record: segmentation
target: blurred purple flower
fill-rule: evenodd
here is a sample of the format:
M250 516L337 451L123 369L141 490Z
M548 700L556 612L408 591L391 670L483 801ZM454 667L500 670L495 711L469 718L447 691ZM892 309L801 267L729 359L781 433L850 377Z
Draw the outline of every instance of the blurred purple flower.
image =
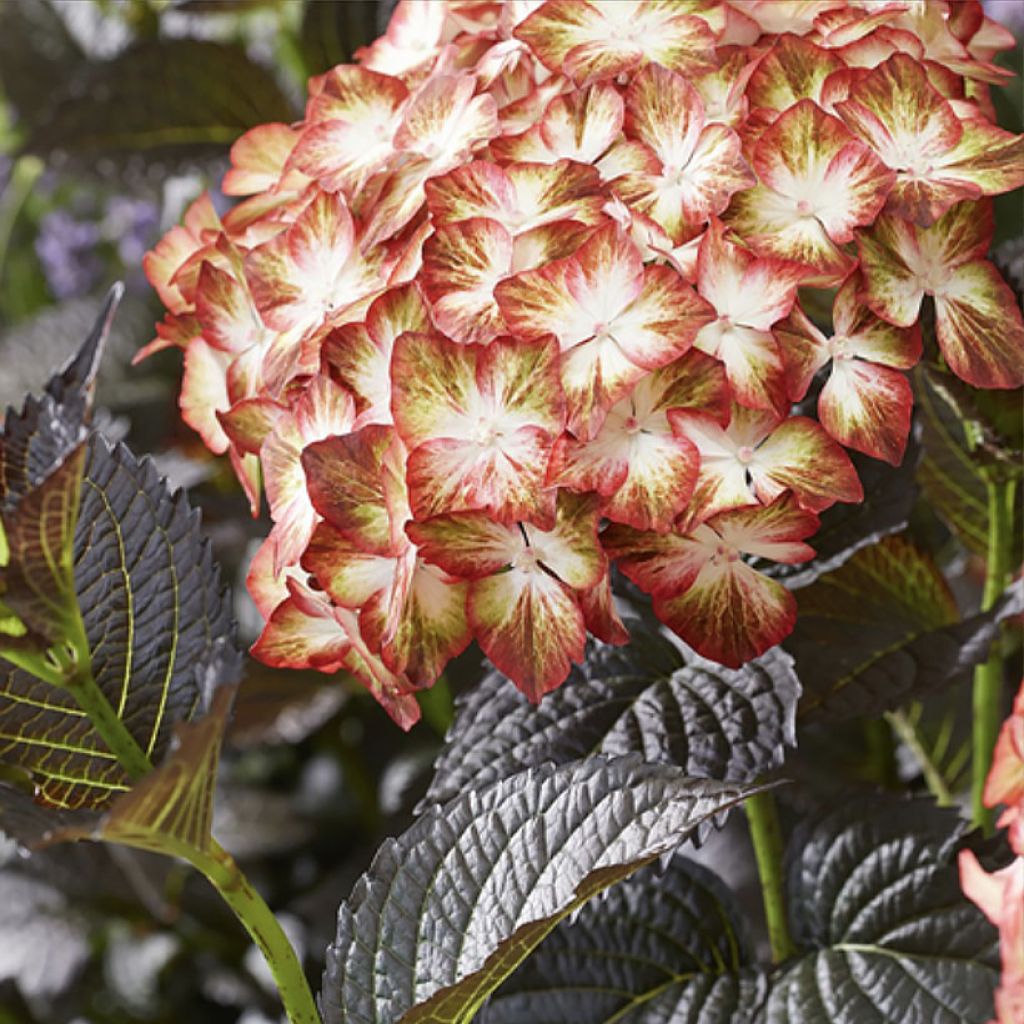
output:
M56 210L43 217L35 244L35 249L51 292L56 299L61 300L80 296L88 292L98 279L102 270L102 263L94 249L100 239L99 227L94 222L79 220L63 210Z
M119 259L127 270L139 269L144 253L155 243L158 234L159 216L156 205L149 201L123 196L114 196L108 201L101 227L103 237L116 243Z

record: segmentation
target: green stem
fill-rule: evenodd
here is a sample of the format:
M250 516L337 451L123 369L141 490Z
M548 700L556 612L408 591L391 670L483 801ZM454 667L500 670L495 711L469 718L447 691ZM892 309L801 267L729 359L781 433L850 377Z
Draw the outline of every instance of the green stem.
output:
M65 690L72 695L93 726L133 780L137 780L152 770L152 763L113 708L93 678L91 669L79 663L76 668L71 649L58 645L43 654L33 650L0 649L0 659L6 660L54 687Z
M747 816L761 884L767 926L773 962L778 965L796 953L796 948L790 935L786 912L783 879L783 842L773 795L769 792L761 792L747 799L744 805Z
M891 712L887 712L885 716L893 729L914 756L920 767L928 787L939 806L950 806L955 802L941 772L932 759L919 736L917 730L904 711L898 710Z
M7 186L0 200L0 271L4 265L11 235L20 210L35 184L45 168L43 161L34 156L23 156L16 160Z
M321 1024L321 1018L300 961L275 915L251 884L232 857L211 839L212 847L209 853L192 852L186 857L208 880L226 902L262 953L272 974L290 1024Z
M975 669L973 689L972 774L972 822L990 835L994 828L994 811L984 806L983 795L1002 716L1003 658L998 637L993 643L988 660ZM996 602L1010 581L1013 538L1012 530L1014 491L1013 482L989 480L987 484L988 540L986 575L982 604L982 611L990 609Z

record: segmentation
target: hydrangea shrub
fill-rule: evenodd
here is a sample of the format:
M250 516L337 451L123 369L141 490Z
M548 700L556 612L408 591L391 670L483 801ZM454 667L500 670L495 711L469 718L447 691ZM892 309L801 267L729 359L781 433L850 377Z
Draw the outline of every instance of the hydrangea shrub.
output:
M413 691L430 685L471 640L534 701L564 681L590 633L611 644L629 640L611 598L612 565L652 596L656 615L701 655L735 668L783 640L795 625L796 601L786 588L748 563L809 561L820 512L864 496L847 448L899 465L910 429L912 393L905 373L922 358L922 309L934 310L934 334L946 367L973 387L1010 389L1024 384L1024 323L1011 290L985 255L993 233L991 197L1024 185L1024 138L997 128L989 89L1009 77L992 59L1014 41L974 3L763 0L681 2L401 2L384 37L311 82L303 121L255 127L235 144L222 191L243 199L221 219L204 195L146 257L146 270L168 310L146 352L175 345L184 351L181 413L213 452L228 454L256 514L264 490L274 526L251 566L248 586L267 623L253 653L271 665L350 671L405 728L419 716Z

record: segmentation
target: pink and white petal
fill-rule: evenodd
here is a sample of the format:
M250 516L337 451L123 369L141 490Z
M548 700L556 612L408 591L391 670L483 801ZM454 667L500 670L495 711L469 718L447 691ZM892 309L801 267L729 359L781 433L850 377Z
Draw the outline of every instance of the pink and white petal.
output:
M832 357L828 341L797 303L787 319L776 326L773 331L785 366L785 376L789 402L799 402L804 398L816 373L829 362Z
M797 607L793 594L780 583L757 572L740 560L719 563L707 562L689 590L673 596L654 596L654 614L701 655L731 668L737 668L781 642L792 630L796 621Z
M578 596L586 628L593 635L605 643L615 645L624 645L630 641L630 635L616 609L608 574L605 574L601 581Z
M417 155L431 162L433 173L439 174L461 162L465 156L499 134L500 129L495 101L490 95L475 95L475 81L471 75L436 74L430 77L411 97L394 140L396 149Z
M521 557L517 565L525 559L539 562L566 584L576 590L585 590L594 585L607 570L607 562L598 539L600 501L591 495L580 496L564 490L558 494L556 517L552 529L544 529L528 524L523 525L529 548L526 555Z
M392 359L392 410L398 432L410 449L440 437L460 437L470 440L476 428L476 412L479 405L476 371L480 348L463 346L438 335L409 332L396 339Z
M350 434L328 438L306 446L302 452L301 461L310 502L320 515L366 552L392 557L406 545L401 532L407 510L404 506L404 453L392 428L380 425L370 425Z
M568 433L563 434L555 443L548 466L546 481L550 486L565 488L581 493L592 491L604 497L610 496L622 485L628 473L628 461L632 447L632 440L621 428L621 422L612 410L596 437L589 442L581 442Z
M593 167L576 161L561 159L552 164L514 163L505 168L514 191L515 205L510 211L507 220L498 217L508 230L518 233L555 221L572 220L591 225L597 224L602 218L601 211L604 201L600 176Z
M382 660L392 671L405 675L418 687L428 687L438 679L448 662L462 652L473 639L466 612L469 583L452 579L435 567L414 558L408 582L404 588L402 604L390 618L387 629L378 636ZM363 616L361 620L362 629L377 638L376 632L367 628Z
M376 422L390 422L390 378L391 346L379 346L371 336L365 324L350 324L334 329L326 336L321 349L321 372L352 393L359 416L371 415Z
M454 576L466 579L477 579L500 571L513 563L527 547L519 526L502 525L483 512L465 512L445 515L421 522L412 521L406 524L406 534L418 547L420 557Z
M832 240L820 221L811 211L800 212L799 201L773 191L762 185L758 185L735 196L725 216L729 224L759 256L804 267L801 283L817 287L833 286L844 279L855 266L855 261Z
M466 610L474 634L485 654L534 703L565 680L573 663L583 661L586 632L583 615L576 597L565 584L536 567L525 570L513 567L507 572L475 580L470 584Z
M604 513L610 520L627 524L641 530L669 531L675 518L684 511L693 494L698 477L700 458L696 447L685 438L638 432L634 437L626 479L606 503Z
M494 287L512 271L513 241L507 230L495 220L479 217L439 227L425 243L423 251L424 266L419 279L432 306L433 318L440 330L459 343L470 344L489 341L504 330L504 321L494 297Z
M910 327L916 322L925 291L916 268L922 263L917 233L913 225L899 218L882 215L870 230L859 234L857 241L860 260L860 270L864 279L863 300L876 314L895 326Z
M640 252L630 239L614 223L598 229L566 264L565 285L579 309L577 316L590 321L590 330L583 337L600 333L601 325L610 325L640 297L647 283L645 270ZM557 330L553 330L564 348L573 341L564 340ZM571 330L567 337L572 337L576 332ZM645 308L652 300L646 299Z
M759 62L751 77L747 92L751 109L764 108L771 111L782 112L803 99L819 99L823 85L828 76L844 67L842 59L832 51L825 49L798 35L785 34L779 37L771 49Z
M1024 382L1024 327L1020 308L1012 291L993 264L987 261L975 261L958 266L935 298L937 341L944 357L954 373L975 387L1008 389L1021 387Z
M633 76L625 95L626 111L624 126L627 137L644 143L657 157L661 163L680 170L689 163L706 122L704 104L697 90L681 76L658 64L650 64Z
M491 444L452 438L433 438L413 449L408 458L407 477L411 507L415 516L421 519L448 513L478 510L485 511L504 524L522 520L549 523L553 515L554 493L545 489L545 476L551 448L551 435L535 427L523 427Z
M191 313L176 315L168 313L155 326L156 336L132 357L132 366L136 365L155 353L171 347L186 348L191 341L202 333L202 327L197 318Z
M236 477L248 501L251 515L254 519L259 518L262 493L262 471L258 456L251 453L241 452L233 446L228 453L230 462Z
M251 651L256 659L271 667L297 669L313 669L327 673L334 673L344 666L351 644L350 635L339 624L325 599L321 603L298 599L293 594L275 608Z
M863 489L855 469L848 456L838 444L830 438L819 424L805 417L792 417L782 422L756 450L747 466L755 492L762 503L772 503L786 488L793 492L803 509L817 513L837 502L860 502L863 498Z
M494 295L506 323L511 331L519 337L538 339L554 334L563 348L568 348L593 335L594 331L595 317L582 309L568 290L566 282L566 271L572 260L567 258L553 262L539 268L521 272L499 283L495 288Z
M847 100L836 106L847 126L873 149L890 168L899 171L922 170L939 159L959 142L963 128L949 104L931 84L924 64L903 53L895 53L854 85Z
M360 609L376 592L390 588L395 581L397 558L366 551L328 523L322 521L316 527L301 561L302 568L313 574L320 588L326 592L334 603L346 608Z
M396 76L413 75L425 62L434 60L441 45L449 13L444 6L419 0L399 0L389 21L387 31L370 45L359 49L353 56L365 67Z
M288 125L280 123L260 124L246 132L233 143L230 151L231 167L225 175L221 187L224 194L230 196L245 196L264 192L276 185L284 174L285 167L301 133Z
M201 322L206 340L224 351L237 354L253 346L262 346L270 337L270 333L262 322L245 285L210 262L204 262L200 271L195 295L196 313Z
M748 408L767 410L783 410L788 404L786 369L778 342L770 331L755 329L743 326L726 326L720 320L702 330L695 343L698 349L719 359L724 365L735 400Z
M628 358L616 341L607 335L601 335L576 346L563 354L561 366L562 384L566 400L568 429L581 440L589 440L596 436L612 406L629 392L632 386L645 375L646 371Z
M437 226L454 223L476 217L486 217L501 222L517 208L515 192L506 170L490 161L480 160L456 168L427 182L425 186L426 200L433 223Z
M923 345L919 324L907 329L897 327L876 316L860 297L863 283L859 275L853 275L843 285L836 297L833 309L834 338L833 347L840 347L843 353L896 369L910 369L920 360Z
M230 406L227 387L227 374L231 355L213 347L200 337L193 340L185 351L183 376L179 401L182 417L187 424L199 433L207 447L215 454L221 454L229 448L230 440L218 420L218 412L227 412Z
M712 218L709 228L701 240L697 266L698 288L701 295L712 304L720 316L728 317L735 323L764 332L788 314L795 300L797 287L807 276L804 268L796 264L773 258L757 259L725 238L724 226L716 218Z
M832 372L821 393L818 406L819 418L826 431L837 441L846 446L898 466L902 461L910 429L913 400L912 390L904 375L896 369L856 359L838 359L833 365Z
M551 161L567 158L586 165L593 165L620 136L624 119L624 101L612 83L603 82L554 98L545 111L538 129L539 141L548 149ZM518 159L531 159L525 154Z
M633 302L611 321L608 329L630 361L649 371L665 365L680 357L690 348L701 329L715 320L715 312L674 269L664 266L649 266L644 269L642 290Z
M685 355L642 379L632 393L631 398L637 419L646 425L647 429L654 429L647 419L665 410L690 408L701 411L724 425L728 424L730 418L732 395L724 367L719 361L694 348Z
M247 454L258 455L261 447L266 438L274 429L279 418L288 411L286 406L268 398L255 397L235 402L227 412L217 412L217 418L232 444Z
M513 242L512 263L512 272L517 273L538 268L553 261L562 260L574 254L593 232L593 226L576 221L555 221L535 227L516 236Z
M393 134L397 126L397 119L392 119L393 123L379 122L369 132L364 124L332 119L311 123L306 127L292 157L291 164L317 183L325 192L340 192L353 200L374 174L387 169L394 160Z
M817 516L801 508L792 493L787 493L770 505L732 510L715 517L708 525L719 534L724 542L742 553L787 564L799 564L814 558L815 551L803 541L818 531L820 522Z
M148 281L156 290L164 306L172 313L185 313L190 306L173 280L180 267L202 246L201 242L183 227L174 225L143 258L143 268Z
M549 0L520 23L514 30L514 36L527 44L538 58L553 72L562 73L569 53L578 47L597 44L598 51L602 42L606 43L609 53L593 70L593 77L598 77L598 72L605 72L604 77L612 77L622 70L630 70L640 59L635 46L624 51L614 45L616 41L611 38L612 29L599 6L576 0ZM577 70L579 84L585 85L589 67L585 64ZM598 61L600 54L595 52L593 59Z
M270 535L265 539L251 559L246 579L247 590L264 622L270 618L275 608L289 597L288 580L301 572L297 566L288 567L280 572L275 572L274 565L276 542L272 530Z
M552 337L533 341L527 341L511 338L499 338L485 348L477 348L476 381L479 393L493 417L494 427L500 431L508 431L527 426L538 427L552 435L560 433L564 425L564 399L560 383L560 367L558 347Z
M747 480L747 465L738 457L739 443L712 418L698 410L674 409L668 411L668 418L676 435L688 441L698 450L700 458L699 470L689 503L681 512L677 523L685 531L725 510L756 504L756 499Z
M616 562L624 575L648 594L670 596L685 590L692 585L711 556L719 539L718 535L706 526L697 526L692 536L683 536L676 532L663 534L639 531L621 524L611 524L601 533L601 541L610 559Z

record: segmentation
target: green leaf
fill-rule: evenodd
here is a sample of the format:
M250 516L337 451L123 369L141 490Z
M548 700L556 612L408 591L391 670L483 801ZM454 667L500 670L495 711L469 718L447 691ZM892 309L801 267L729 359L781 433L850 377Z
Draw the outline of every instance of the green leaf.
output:
M977 1024L986 1024L993 1015L993 993L998 977L998 941L996 931L960 891L956 852L964 827L955 811L939 809L927 801L860 801L845 804L793 838L788 890L791 921L799 941L815 948L778 979L767 1003L766 1024Z
M824 574L840 567L857 552L906 527L918 494L915 478L921 450L916 429L911 435L903 461L898 468L856 452L849 452L863 486L865 498L861 503L835 505L821 514L821 527L809 541L817 556L810 562L792 565L772 562L753 563L758 570L784 583L791 589L805 587Z
M739 670L730 670L690 652L685 654L651 625L628 618L633 641L622 648L592 641L583 665L574 669L566 683L535 707L502 675L494 671L461 700L459 715L435 767L435 774L426 799L435 803L550 761L562 764L599 752L610 756L639 753L646 761L679 766L691 775L735 782L749 782L781 763L785 745L794 743L794 722L799 686L789 655L774 649Z
M798 593L798 624L784 646L795 657L797 674L804 688L798 710L799 719L836 719L875 714L901 706L913 697L939 691L984 659L1003 619L1024 609L1024 587L1019 580L991 610L961 619L949 587L931 556L897 535L856 553L846 564Z
M215 857L218 849L212 835L213 802L221 743L235 691L234 685L217 687L209 712L194 721L178 723L175 727L175 745L163 763L137 782L130 791L118 797L98 823L88 826L68 826L51 833L47 842L61 842L88 839L111 842L194 861L197 856Z
M49 379L41 396L27 396L20 411L8 408L0 440L0 505L9 509L30 489L42 483L86 436L96 375L113 319L123 293L123 287L119 283L110 290L85 340L60 370Z
M575 918L561 923L517 972L498 990L481 1017L481 1024L660 1024L752 1024L768 993L767 973L754 967L748 944L735 922L742 920L730 892L714 874L676 854L663 872L652 864L609 892L602 900L583 907Z
M391 1024L398 1021L461 1024L470 1020L489 995L559 922L598 892L674 848L705 821L744 799L759 788L691 779L678 769L641 763L636 757L609 759L597 756L569 765L531 769L427 811L399 839L386 841L340 911L336 941L329 947L321 1001L325 1024Z
M54 97L61 89L73 71L85 62L85 56L52 5L44 0L20 0L16 3L0 3L0 86L5 97L18 112L23 126L33 123L50 116Z
M378 24L378 3L367 0L306 0L300 31L299 44L309 75L319 74L338 64L351 62L356 49L372 42L385 28Z
M930 507L969 550L981 556L987 555L988 523L986 461L968 446L964 423L939 393L922 366L914 374L915 400L923 426L924 454L918 474L918 480ZM1021 391L1008 393L972 392L972 415L976 413L987 426L986 430L996 437L1008 437L1007 444L1019 446L1021 423ZM1016 537L1021 535L1022 509L1019 500L1015 507ZM1020 465L1019 452L1009 454L1010 461Z
M11 549L7 600L52 645L32 653L14 649L0 635L0 763L30 774L41 802L65 808L103 807L167 752L173 723L191 717L207 701L212 682L235 675L240 657L233 643L229 607L197 518L181 493L171 494L148 459L139 460L123 445L111 447L95 433L38 483L34 482L82 431L100 342L95 331L69 366L51 381L43 398L26 403L26 414L7 418L13 434L4 436L3 459L7 488L3 519ZM59 556L22 542L51 530L41 514L56 509L61 541ZM81 478L77 519L66 514L72 499L67 483ZM63 590L57 594L51 565L60 567ZM72 547L66 547L68 524L73 525ZM51 494L56 488L63 504L55 505Z
M93 63L84 68L55 99L53 114L44 122L34 122L24 148L39 155L61 153L76 159L76 166L92 169L97 159L117 157L155 160L219 155L248 128L268 121L290 121L294 113L270 71L251 61L242 46L189 39L139 41L109 61Z

